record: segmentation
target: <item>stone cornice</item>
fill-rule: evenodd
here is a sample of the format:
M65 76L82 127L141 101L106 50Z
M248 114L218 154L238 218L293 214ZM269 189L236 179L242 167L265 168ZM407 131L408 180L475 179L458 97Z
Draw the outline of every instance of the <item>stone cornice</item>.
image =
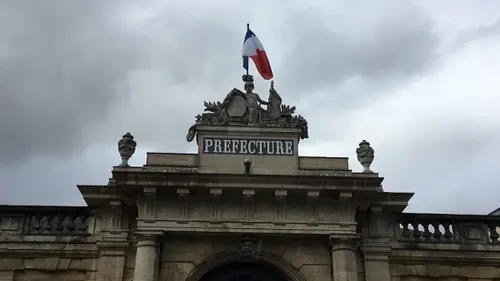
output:
M198 186L211 187L236 187L240 186L251 185L257 188L276 188L299 189L319 189L317 188L332 190L367 191L377 191L384 178L378 177L331 176L309 175L262 175L254 174L250 175L240 174L217 174L192 172L188 173L176 172L163 172L161 167L159 171L149 171L145 168L115 168L113 171L114 178L119 188L128 187L128 188L150 186L185 186L194 187Z
M89 207L85 206L64 206L40 205L36 206L32 205L0 205L0 214L31 213L35 213L40 211L47 212L82 212L89 211Z
M71 242L43 242L15 241L10 240L9 242L0 243L0 258L26 258L42 256L45 257L56 257L79 258L83 259L88 258L95 258L99 256L99 252L95 242L90 242L80 243L75 241Z
M164 220L157 221L153 224L138 220L138 229L137 233L160 232L158 231L171 232L212 233L223 233L230 229L232 233L245 233L291 235L329 235L330 233L349 234L355 232L356 224L348 222L328 223L318 223L317 225L311 226L304 222L295 222L287 221L283 224L266 221L233 221L221 220L216 223L208 221L196 221L192 220L181 223L173 220L169 221Z
M500 246L487 246L488 249L483 248L474 250L467 250L463 249L463 245L458 244L456 245L435 245L434 249L422 250L424 249L409 249L408 247L396 248L393 247L389 257L390 263L417 264L421 264L438 263L452 266L455 265L462 265L466 264L471 266L475 265L486 266L490 265L500 267Z

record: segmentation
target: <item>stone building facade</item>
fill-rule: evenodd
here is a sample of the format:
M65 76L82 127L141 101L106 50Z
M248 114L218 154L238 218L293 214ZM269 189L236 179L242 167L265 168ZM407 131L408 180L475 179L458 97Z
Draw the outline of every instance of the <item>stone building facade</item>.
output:
M500 280L500 251L498 228L500 221L499 216L420 214L403 212L413 194L386 192L381 187L383 178L369 169L375 154L368 142L363 141L357 151L358 159L364 168L362 172L352 172L345 157L299 157L299 141L308 137L307 123L303 117L293 115L296 108L281 104L281 98L272 86L265 109L246 96L253 93L253 80L245 77L246 94L234 88L223 102L205 103L205 113L199 115L186 136L188 141L196 139L198 146L197 154L165 153L148 153L145 166L128 166L128 159L134 154L136 143L130 133L117 143L123 162L112 169L112 177L105 186L78 185L88 207L0 206L0 281L87 281L206 281L211 280L364 281L459 281ZM249 121L248 112L251 107L257 111Z

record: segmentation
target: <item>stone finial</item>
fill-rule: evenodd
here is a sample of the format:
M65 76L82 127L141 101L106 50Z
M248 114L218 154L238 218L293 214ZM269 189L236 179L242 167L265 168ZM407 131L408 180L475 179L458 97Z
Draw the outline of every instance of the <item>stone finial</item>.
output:
M136 145L137 145L135 140L134 142L134 138L128 131L118 143L118 150L120 155L122 159L122 163L118 166L122 166L125 167L129 166L128 161L131 158L135 151Z
M363 173L372 173L374 172L370 170L370 167L374 159L374 150L371 146L370 148L370 143L365 140L364 140L359 144L359 148L356 149L357 157L357 159L363 167L364 168Z

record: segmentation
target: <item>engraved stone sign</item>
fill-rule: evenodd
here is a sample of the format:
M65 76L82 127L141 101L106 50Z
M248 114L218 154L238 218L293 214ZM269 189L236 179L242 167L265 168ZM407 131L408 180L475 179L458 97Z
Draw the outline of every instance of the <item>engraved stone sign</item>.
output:
M275 140L255 139L242 139L220 138L207 138L209 137L203 139L203 153L210 154L229 154L252 155L266 155L289 156L295 155L294 142L291 140L281 140L273 139Z

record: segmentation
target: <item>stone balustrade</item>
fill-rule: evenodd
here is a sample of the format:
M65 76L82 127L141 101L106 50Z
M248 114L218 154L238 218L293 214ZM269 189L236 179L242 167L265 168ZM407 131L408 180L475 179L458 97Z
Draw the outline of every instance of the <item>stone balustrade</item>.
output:
M75 207L31 206L0 206L0 229L16 234L27 235L60 235L75 236L88 235L89 208L85 207Z
M399 217L400 231L400 236L399 238L401 242L428 243L473 243L496 244L500 244L500 216L474 215L460 215L404 213Z

